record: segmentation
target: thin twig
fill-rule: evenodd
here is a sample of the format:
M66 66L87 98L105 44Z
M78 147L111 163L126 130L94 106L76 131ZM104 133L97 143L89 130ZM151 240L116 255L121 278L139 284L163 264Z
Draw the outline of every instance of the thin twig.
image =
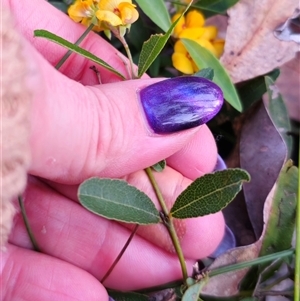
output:
M139 225L137 224L131 233L130 237L128 239L118 255L109 269L106 273L101 280L101 283L105 283L104 282L109 276L119 261L123 255L129 244L133 238L135 234L137 231Z
M92 24L91 24L84 32L80 37L74 44L75 45L79 45L88 34L93 28L96 25ZM57 64L55 67L58 70L64 63L72 53L74 51L68 50L67 52L61 59Z
M27 232L32 243L33 247L35 251L40 252L41 249L40 248L35 238L29 223L29 221L26 213L24 204L22 196L20 196L22 195L18 196L19 205L21 210L21 212L25 225Z

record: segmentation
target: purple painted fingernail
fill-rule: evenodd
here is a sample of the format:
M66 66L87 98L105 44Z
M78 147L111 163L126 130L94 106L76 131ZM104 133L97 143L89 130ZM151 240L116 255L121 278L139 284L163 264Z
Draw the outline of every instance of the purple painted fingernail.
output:
M199 126L207 122L217 114L221 108L223 103L223 94L220 88L215 84L207 79L194 76L185 76L166 80L153 84L142 89L139 93L141 102L149 124L153 131L158 134L163 134L172 133Z

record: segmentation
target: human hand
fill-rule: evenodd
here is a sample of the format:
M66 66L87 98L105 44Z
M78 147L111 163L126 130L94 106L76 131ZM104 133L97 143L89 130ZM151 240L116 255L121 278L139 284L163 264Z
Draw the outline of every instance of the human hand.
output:
M24 54L31 68L29 83L35 95L32 103L31 138L32 165L29 172L40 179L30 178L27 190L24 196L26 210L35 236L44 254L31 251L32 247L19 214L16 219L7 252L2 254L2 279L6 300L13 300L21 297L25 300L108 300L107 294L104 288L98 281L105 273L130 235L130 231L121 225L93 215L78 204L76 195L77 185L87 178L93 176L122 178L143 191L156 203L156 199L143 169L167 157L168 168L156 177L166 200L170 205L192 180L214 169L217 153L215 142L208 128L204 126L169 135L156 135L149 132L137 98L137 90L160 80L153 79L119 82L117 77L101 68L102 85L98 85L96 76L89 68L92 64L80 57L72 55L58 72L53 67L65 53L64 49L45 40L33 38L33 29L46 29L73 42L85 31L81 25L75 23L44 1L34 0L29 2L5 1L15 17L18 30L26 37ZM135 237L113 272L105 283L106 286L123 290L136 289L172 281L181 277L179 262L172 249L168 235L163 227L157 226L140 227L139 235ZM221 212L206 217L181 221L176 224L189 271L196 259L210 255L221 241L224 230L224 222ZM126 70L115 49L91 33L81 46L96 54L125 75Z

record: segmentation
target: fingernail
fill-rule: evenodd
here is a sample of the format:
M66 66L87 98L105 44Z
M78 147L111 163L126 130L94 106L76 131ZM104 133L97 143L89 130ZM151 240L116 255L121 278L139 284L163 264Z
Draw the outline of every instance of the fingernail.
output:
M170 79L159 82L141 89L139 93L141 102L149 125L156 134L163 134L172 133L196 127L207 122L217 114L221 108L223 103L223 94L220 88L215 84L207 79L194 76L185 76Z

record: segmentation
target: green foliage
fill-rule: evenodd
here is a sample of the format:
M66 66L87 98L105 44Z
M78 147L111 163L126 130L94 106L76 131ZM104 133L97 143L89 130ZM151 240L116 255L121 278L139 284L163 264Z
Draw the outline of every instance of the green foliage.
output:
M161 161L151 166L153 170L155 170L157 172L161 172L165 169L166 165L166 160L161 160Z
M265 82L267 89L269 100L269 104L268 108L271 118L284 141L287 147L289 156L290 156L292 149L292 137L287 134L291 129L291 126L287 109L285 104L279 91L272 78L268 76L265 76Z
M109 295L116 301L149 301L149 297L146 295L141 294L133 292L121 292L110 290L109 291Z
M188 288L184 293L181 300L184 301L194 301L203 300L199 298L201 291L206 282L206 279L200 280L202 281L197 282Z
M78 196L80 203L87 209L92 212L105 218L129 223L144 224L154 224L159 222L160 218L158 212L150 198L145 194L133 186L132 186L121 180L93 178L90 178L82 183L79 187Z
M88 51L78 46L73 44L66 40L46 30L35 30L34 32L34 36L44 38L55 43L64 47L67 49L72 51L92 61L93 62L98 64L115 74L122 78L123 79L125 79L125 77L111 66L99 58Z
M242 102L243 112L250 108L255 102L259 101L262 97L267 91L267 89L265 81L265 76L259 76L244 83L237 88L238 94L241 101ZM266 75L266 76L270 77L275 81L278 77L280 73L279 69L275 69Z
M180 194L176 200L172 208L170 213L173 217L182 219L187 218L202 216L217 212L221 210L229 204L240 190L243 182L247 182L250 181L250 177L248 173L241 169L225 169L227 170L218 171L214 173L205 175L197 179Z
M151 0L151 3L149 3L149 0L135 0L144 13L159 27L165 32L167 32L171 25L171 21L169 13L163 0Z
M194 76L202 77L210 80L213 80L214 76L214 70L211 68L206 68L202 69L193 75Z
M172 33L174 28L179 20L189 7L188 5L186 9L182 14L181 17L176 20L170 27L164 35L162 34L158 34L152 35L148 41L144 42L140 55L138 65L138 78L139 78L144 74L154 61L160 53L164 47L170 37Z
M295 227L295 216L297 200L298 186L298 169L293 165L290 159L285 165L281 171L276 184L276 189L272 198L272 209L267 223L264 237L260 254L260 256L273 253L291 248L291 243L293 234Z
M201 0L196 2L193 6L193 7L201 10L204 14L206 18L210 17L217 14L223 14L231 7L236 4L239 0Z
M196 42L192 40L186 39L181 39L181 40L192 58L196 64L199 69L211 67L214 71L214 77L213 81L220 86L224 94L224 98L237 110L240 112L242 111L242 105L238 96L236 89L231 80L229 76L224 68L217 58L208 50L201 46Z

